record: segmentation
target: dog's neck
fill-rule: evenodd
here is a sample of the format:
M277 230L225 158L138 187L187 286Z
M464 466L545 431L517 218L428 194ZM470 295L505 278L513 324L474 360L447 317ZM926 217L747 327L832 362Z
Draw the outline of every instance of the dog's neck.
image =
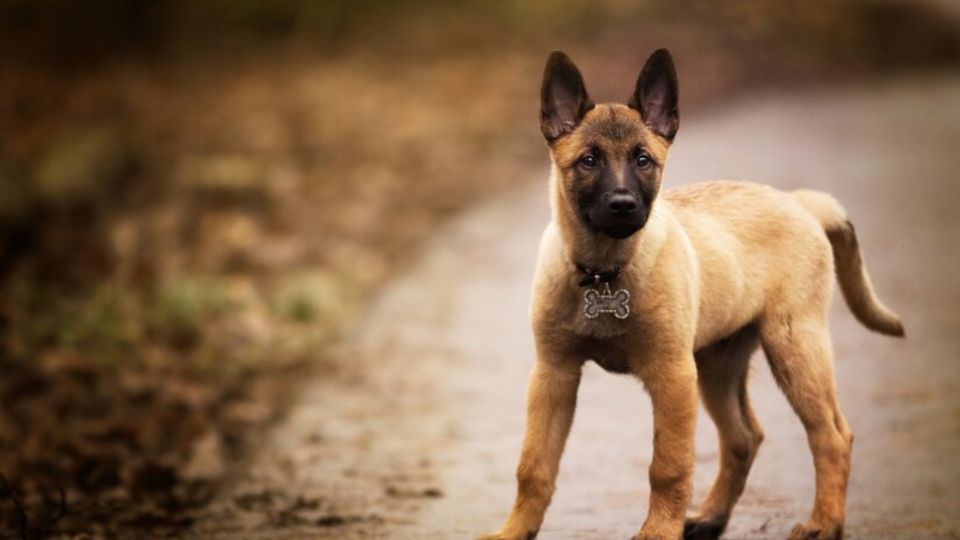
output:
M564 254L571 263L571 269L577 264L593 269L606 270L621 267L643 272L652 266L666 237L666 222L662 205L655 203L644 227L626 239L614 239L600 233L590 231L583 223L573 202L565 199L565 193L555 170L550 181L552 218L558 229L564 248Z

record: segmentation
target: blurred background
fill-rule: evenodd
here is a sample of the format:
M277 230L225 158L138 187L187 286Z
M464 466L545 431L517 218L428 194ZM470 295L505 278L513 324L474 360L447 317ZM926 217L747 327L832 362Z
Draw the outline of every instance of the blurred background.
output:
M551 49L563 49L579 64L596 101L625 100L644 58L656 47L669 47L678 62L684 118L721 108L736 96L852 86L893 78L954 70L960 65L960 33L955 9L945 4L886 1L733 2L588 0L507 2L240 0L1 0L0 13L0 536L185 534L286 411L306 380L337 382L342 368L328 350L361 322L369 301L384 284L414 260L423 241L451 216L544 173L547 157L538 128L538 92L544 59Z

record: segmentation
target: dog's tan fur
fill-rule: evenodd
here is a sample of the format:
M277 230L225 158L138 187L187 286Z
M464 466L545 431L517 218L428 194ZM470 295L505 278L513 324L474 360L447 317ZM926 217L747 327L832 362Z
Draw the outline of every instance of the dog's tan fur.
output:
M582 364L590 358L609 371L637 375L651 397L654 411L654 455L649 471L651 490L648 517L636 537L665 539L715 537L721 533L740 494L764 434L749 405L746 381L749 357L761 344L777 381L806 428L816 470L816 495L812 515L790 535L797 538L839 538L842 534L852 435L837 402L827 317L835 269L851 311L870 328L896 336L904 333L897 317L879 303L867 277L852 228L841 206L828 194L806 191L789 193L747 182L710 182L666 190L656 198L645 226L627 239L617 240L592 232L583 225L572 199L572 170L585 145L599 145L611 156L640 143L661 166L665 161L670 141L651 130L637 110L617 103L594 106L571 132L551 143L552 172L551 179L552 219L542 238L535 275L532 314L538 356L528 388L526 432L517 473L518 495L506 524L489 538L520 539L536 536L553 492L559 461L573 417ZM698 513L684 524L685 511L690 498L694 431L698 392L718 429L721 448L719 474ZM617 284L630 290L631 315L623 320L610 316L586 319L574 261L603 269L626 262Z

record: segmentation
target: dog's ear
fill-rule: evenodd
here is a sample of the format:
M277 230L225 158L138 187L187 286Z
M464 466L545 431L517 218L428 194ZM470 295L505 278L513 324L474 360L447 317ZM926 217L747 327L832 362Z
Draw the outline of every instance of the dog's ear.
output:
M594 106L587 94L581 74L571 60L563 52L555 51L547 59L541 90L541 130L547 141L551 143L561 136L571 132L590 109Z
M671 55L666 49L658 49L647 60L638 78L635 89L628 103L630 107L639 111L644 122L650 129L668 141L672 141L678 129L679 123L678 100L678 84L676 72Z

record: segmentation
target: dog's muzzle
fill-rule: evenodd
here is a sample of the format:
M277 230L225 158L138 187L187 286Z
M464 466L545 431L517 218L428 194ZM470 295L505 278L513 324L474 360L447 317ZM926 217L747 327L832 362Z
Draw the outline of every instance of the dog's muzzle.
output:
M618 190L604 194L599 204L595 206L589 214L589 222L598 232L615 239L626 239L645 225L646 213L643 202L632 193L624 190Z

